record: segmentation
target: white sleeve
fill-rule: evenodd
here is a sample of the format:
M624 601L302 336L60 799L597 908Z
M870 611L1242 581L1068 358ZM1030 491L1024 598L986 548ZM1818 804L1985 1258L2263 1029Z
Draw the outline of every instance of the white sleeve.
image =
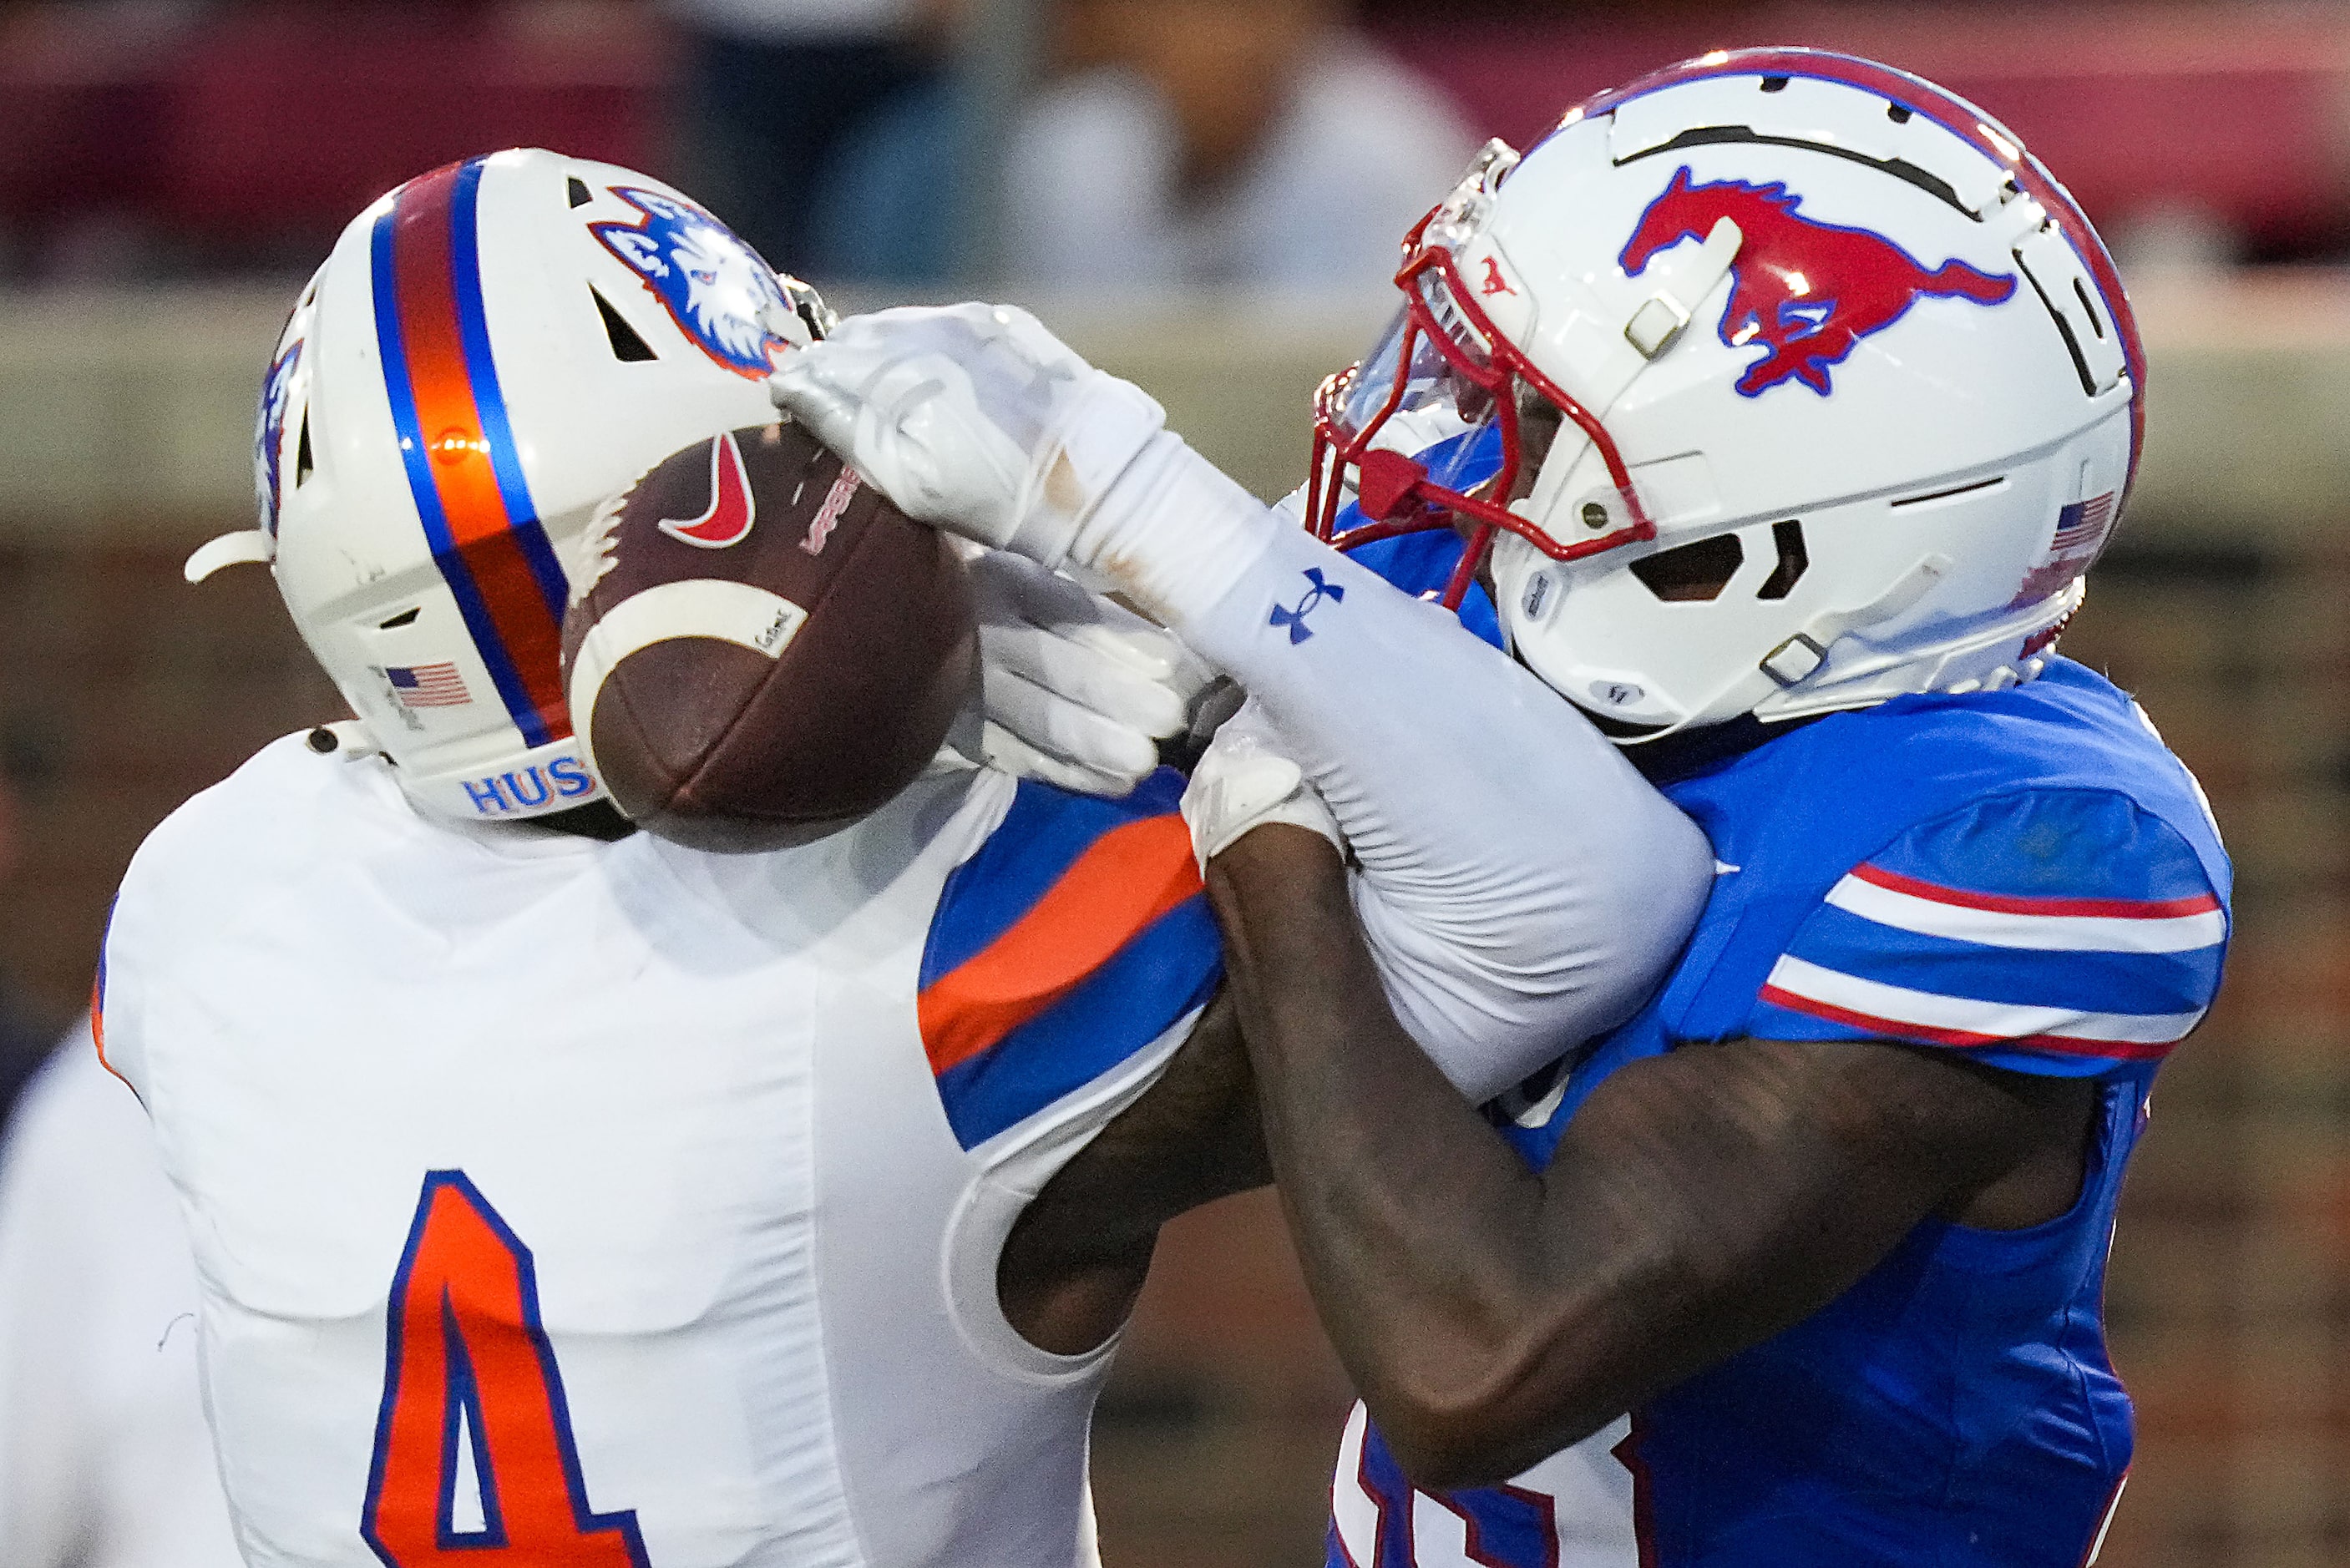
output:
M1298 529L1232 529L1257 548L1207 573L1176 557L1147 597L1180 638L1249 689L1337 819L1360 867L1356 906L1399 1018L1463 1093L1482 1101L1635 1012L1676 956L1711 888L1713 857L1701 831L1642 778L1578 711L1529 671L1464 629L1451 612L1411 597ZM1159 467L1159 505L1199 518L1264 507L1197 458Z
M976 305L868 317L788 358L773 381L777 399L913 515L1055 569L1066 564L1155 618L1255 695L1335 815L1362 865L1367 927L1408 1025L1469 1093L1490 1092L1630 1014L1677 950L1711 887L1711 857L1700 832L1650 788L1559 695L1467 633L1448 612L1414 601L1275 516L1162 426L1164 410L1139 389L1091 368L1024 311Z
M198 1285L177 1199L161 1167L148 1122L130 1091L101 1067L86 1030L77 1029L25 1091L0 1149L0 1536L10 1568L234 1568L239 1563L200 1397L196 1363Z

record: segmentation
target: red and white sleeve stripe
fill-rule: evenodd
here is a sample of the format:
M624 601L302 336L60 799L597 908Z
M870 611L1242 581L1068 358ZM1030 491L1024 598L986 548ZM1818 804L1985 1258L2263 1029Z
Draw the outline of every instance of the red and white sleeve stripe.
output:
M1947 888L1864 864L1840 880L1825 901L1878 924L1908 931L2000 947L2043 950L2162 953L2195 950L2220 943L2226 935L2225 918L2217 898L2210 895L2168 900L2018 897L1985 894Z

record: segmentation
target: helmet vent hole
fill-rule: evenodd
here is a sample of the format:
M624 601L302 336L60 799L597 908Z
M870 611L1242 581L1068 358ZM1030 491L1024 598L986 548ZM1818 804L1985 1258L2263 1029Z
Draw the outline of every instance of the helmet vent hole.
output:
M1773 570L1758 590L1757 597L1765 600L1784 599L1807 570L1808 557L1800 520L1786 520L1773 524L1773 536L1778 558Z
M404 628L413 624L418 618L421 609L420 605L399 613L380 623L379 629L387 631Z
M1710 601L1719 597L1743 562L1743 546L1736 535L1723 534L1656 554L1630 564L1629 570L1660 601Z
M297 490L307 482L314 471L309 415L306 407L299 429L294 484Z
M592 200L589 190L583 181L575 176L568 178L567 182L568 206L574 210L587 204Z
M1895 124L1906 124L1912 117L1913 111L1906 106L1897 103L1888 103L1887 111L1889 119Z
M1774 75L1762 78L1759 88L1765 93L1775 93L1784 90L1789 84L1790 77L1783 75Z
M657 357L654 350L600 293L590 285L589 290L601 317L615 358L625 363L654 360Z
M2102 317L2095 307L2082 279L2075 277L2073 282L2073 287L2082 306L2085 314L2098 339L2103 340L2106 335Z
M1622 161L1670 154L1691 147L1726 144L1790 146L1867 165L1872 169L1904 180L1971 219L1978 215L1962 202L1949 182L1904 159L1879 160L1853 149L1817 140L1764 136L1745 126L1699 126L1682 131L1668 142L1632 153Z
M1943 501L2005 485L2007 478L2002 475L1940 491L1897 499L1888 504L1893 510Z

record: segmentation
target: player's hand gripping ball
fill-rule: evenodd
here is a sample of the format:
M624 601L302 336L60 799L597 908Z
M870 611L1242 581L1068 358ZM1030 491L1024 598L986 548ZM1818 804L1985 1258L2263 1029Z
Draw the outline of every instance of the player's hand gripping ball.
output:
M930 764L978 680L972 593L948 540L906 517L799 427L788 424L738 430L670 456L599 514L564 632L564 670L573 724L619 809L643 828L695 848L748 853L806 843L850 825L901 791Z

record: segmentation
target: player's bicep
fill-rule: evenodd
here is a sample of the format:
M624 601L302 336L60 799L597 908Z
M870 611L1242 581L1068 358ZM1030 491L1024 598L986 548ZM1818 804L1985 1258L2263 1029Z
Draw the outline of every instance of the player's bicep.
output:
M2085 1119L2081 1085L2025 1076L1895 1044L1742 1040L1681 1049L1633 1064L1612 1075L1576 1113L1544 1177L1546 1299L1556 1307L1537 1366L1507 1407L1486 1412L1501 1451L1481 1469L1504 1474L1821 1309L1882 1260L1923 1219L1999 1177L2050 1143L2078 1148Z
M1072 1231L1116 1245L1119 1238L1145 1239L1165 1221L1209 1201L1272 1181L1253 1075L1234 1004L1228 992L1219 992L1152 1085L1106 1126L1052 1180L1031 1210L1063 1205L1087 1216Z
M1699 1279L1717 1273L1734 1288L1765 1276L1768 1257L1791 1261L1792 1277L1825 1284L1845 1256L1861 1272L1922 1217L2000 1175L2054 1135L2076 1145L2085 1128L2075 1112L2087 1102L2076 1088L1895 1043L1742 1041L1683 1048L1628 1065L1611 1076L1577 1112L1548 1172L1552 1181L1639 1197L1642 1210Z
M1266 1184L1272 1179L1247 1056L1232 1000L1222 993L1206 1009L1157 1080L1061 1168L1024 1209L1005 1241L997 1267L997 1295L1006 1320L1032 1345L1062 1355L1080 1354L1100 1344L1124 1323L1147 1272L1159 1228L1168 1220L1212 1199Z

